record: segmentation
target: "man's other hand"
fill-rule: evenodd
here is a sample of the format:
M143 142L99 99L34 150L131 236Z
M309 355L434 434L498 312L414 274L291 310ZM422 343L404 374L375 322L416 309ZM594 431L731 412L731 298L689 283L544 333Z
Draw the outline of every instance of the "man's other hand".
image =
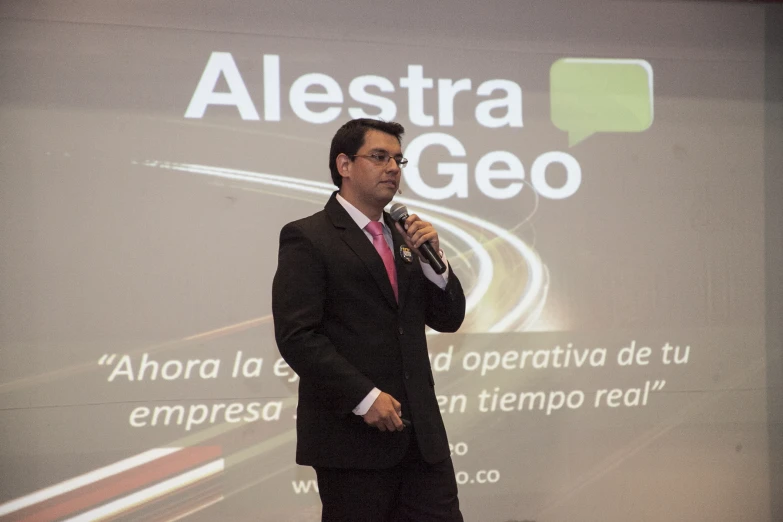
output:
M364 422L382 431L402 431L404 427L401 417L401 404L389 394L381 392L363 417Z

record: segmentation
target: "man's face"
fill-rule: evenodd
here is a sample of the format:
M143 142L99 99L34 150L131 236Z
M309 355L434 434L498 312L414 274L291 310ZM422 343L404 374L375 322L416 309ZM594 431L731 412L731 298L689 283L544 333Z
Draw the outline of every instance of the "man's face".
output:
M402 154L400 145L396 137L370 128L364 136L364 143L351 163L347 167L343 180L342 191L348 191L363 203L378 209L381 209L390 202L396 193L400 184L401 170L393 158ZM377 155L392 156L389 160L384 163L369 155Z

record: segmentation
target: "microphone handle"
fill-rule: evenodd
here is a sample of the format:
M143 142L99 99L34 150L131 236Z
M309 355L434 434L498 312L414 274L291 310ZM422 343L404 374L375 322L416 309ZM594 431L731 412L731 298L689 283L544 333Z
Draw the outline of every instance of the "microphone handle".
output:
M419 250L429 262L430 265L437 274L443 274L446 270L446 266L438 254L434 250L428 241L427 241L420 245Z

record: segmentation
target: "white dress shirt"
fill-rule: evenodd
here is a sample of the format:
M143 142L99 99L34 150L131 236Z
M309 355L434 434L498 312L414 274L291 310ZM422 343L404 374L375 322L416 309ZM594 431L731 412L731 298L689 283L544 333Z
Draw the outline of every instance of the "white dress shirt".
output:
M335 197L363 232L372 244L372 235L364 228L371 220L338 193ZM444 290L448 282L448 261L442 251L440 254L447 268L443 274L437 274L429 264L425 263L420 263L423 275L430 281L437 285L440 288ZM382 391L377 388L374 388L353 410L354 414L362 416L367 412ZM391 230L382 218L378 221L382 224L384 237L394 256L394 252L392 234Z

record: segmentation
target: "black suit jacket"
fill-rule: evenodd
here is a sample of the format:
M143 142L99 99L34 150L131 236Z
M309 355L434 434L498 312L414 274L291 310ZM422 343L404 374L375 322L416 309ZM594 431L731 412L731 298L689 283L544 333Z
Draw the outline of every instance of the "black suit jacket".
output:
M281 355L300 377L297 417L297 464L343 468L386 468L400 461L407 448L411 431L381 432L351 412L375 386L401 402L403 417L411 420L424 460L437 463L449 456L448 442L436 399L425 337L425 324L440 332L455 332L463 322L465 308L465 297L458 278L451 272L444 291L423 276L416 254L408 264L399 253L405 243L387 213L383 217L392 229L398 281L399 304L395 299L382 260L366 236L336 199L334 193L322 211L284 226L281 232L278 265L273 284L273 313L276 339Z

